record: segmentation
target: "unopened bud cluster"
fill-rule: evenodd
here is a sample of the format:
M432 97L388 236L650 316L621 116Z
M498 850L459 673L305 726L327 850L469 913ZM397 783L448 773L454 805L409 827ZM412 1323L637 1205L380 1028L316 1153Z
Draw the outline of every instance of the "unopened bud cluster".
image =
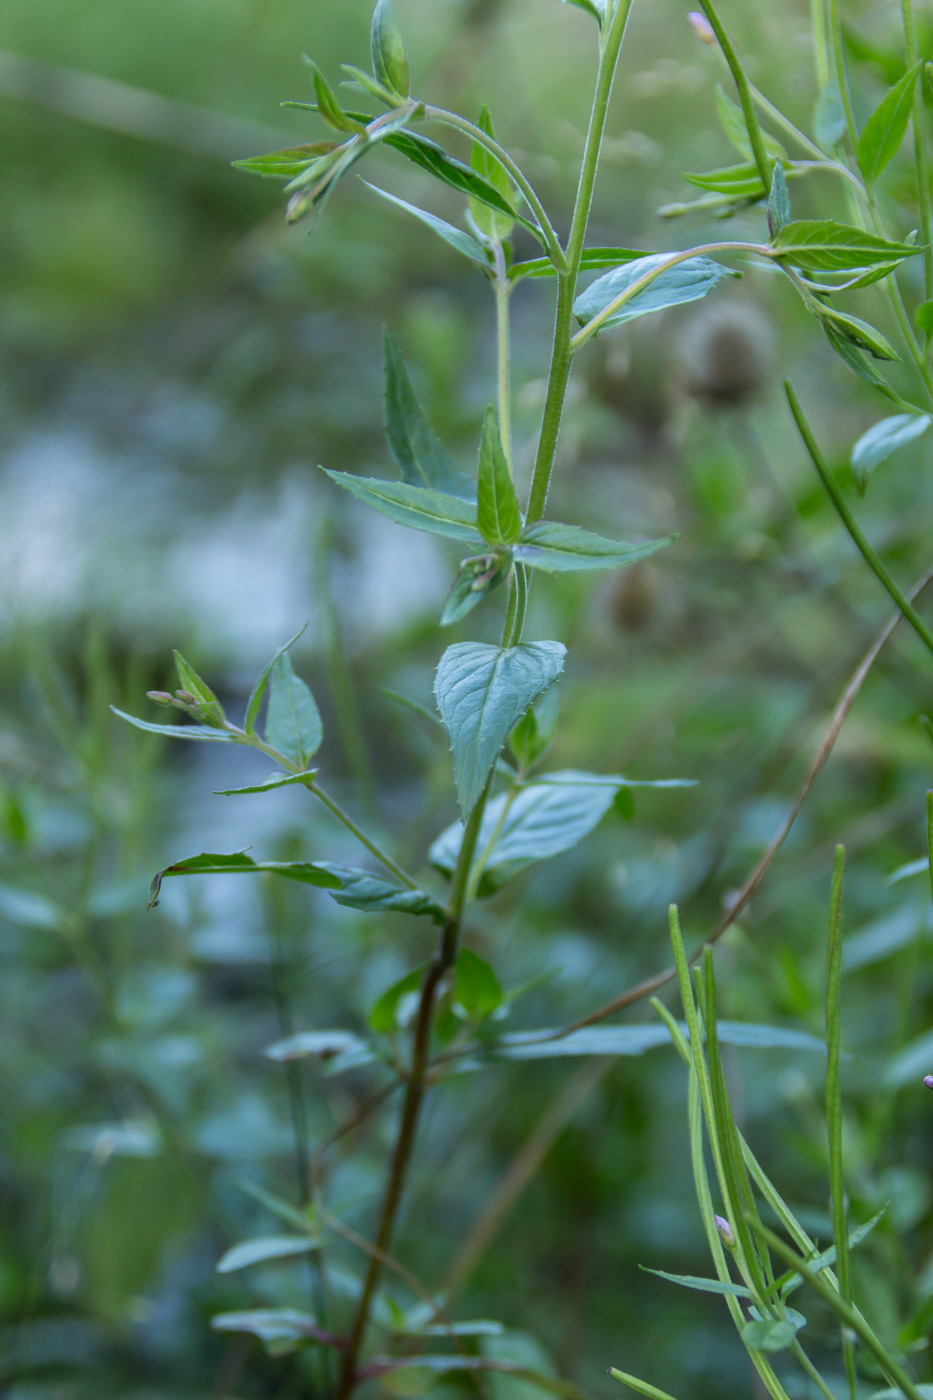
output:
M226 717L220 703L215 700L202 700L187 690L179 689L172 695L166 692L154 690L146 692L147 698L157 705L181 709L200 722L215 728L224 728L226 724Z

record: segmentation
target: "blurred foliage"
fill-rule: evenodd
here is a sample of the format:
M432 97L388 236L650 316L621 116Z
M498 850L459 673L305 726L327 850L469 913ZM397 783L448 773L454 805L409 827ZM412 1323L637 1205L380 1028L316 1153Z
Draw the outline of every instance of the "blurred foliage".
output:
M418 872L431 837L451 819L446 739L426 722L419 731L381 686L429 704L440 610L456 555L335 499L315 465L368 470L382 462L380 324L393 325L438 432L465 463L472 456L492 373L492 309L444 248L349 181L313 238L282 226L276 191L227 167L275 133L306 140L302 115L276 106L283 92L308 97L302 48L324 66L365 53L370 4L46 2L0 12L4 219L0 225L0 515L0 1103L0 1378L10 1400L295 1396L324 1385L314 1358L272 1363L257 1344L209 1331L214 1312L268 1306L308 1307L315 1277L303 1259L220 1276L213 1266L233 1242L277 1227L250 1184L299 1203L294 1141L316 1143L355 1114L379 1082L376 1070L287 1069L261 1053L290 1029L363 1026L371 1004L420 951L400 916L369 920L306 888L247 888L235 879L178 881L145 913L147 879L182 853L261 844L265 860L340 853L341 833L296 790L234 801L210 795L265 771L243 752L166 751L109 716L167 680L161 657L179 644L233 706L246 698L254 666L311 616L300 656L326 711L328 784L393 835L399 857ZM840 463L879 405L835 360L787 289L759 278L718 293L705 307L636 324L581 356L554 493L554 512L621 535L680 533L676 547L602 585L564 577L534 591L533 634L574 639L553 765L699 780L689 792L637 794L631 821L612 814L588 843L475 909L472 936L509 988L534 981L511 1015L516 1027L564 1024L667 964L666 905L679 900L689 938L707 933L780 824L838 696L888 608L824 501L775 386L787 372L819 403L819 430ZM405 1259L435 1289L466 1245L485 1203L548 1108L564 1094L563 1128L452 1307L539 1336L561 1373L604 1395L610 1363L697 1398L747 1393L750 1377L719 1300L676 1291L638 1266L707 1272L687 1162L683 1077L670 1049L584 1073L586 1061L518 1062L451 1079L431 1104L403 1225ZM848 846L844 1015L853 1216L890 1210L855 1258L856 1284L888 1338L925 1348L933 1310L929 1101L918 1101L932 1000L929 895L923 880L889 885L891 871L924 852L923 798L932 754L918 719L930 700L920 645L902 628L879 660L784 851L719 956L724 1015L821 1029L826 907L834 843ZM593 60L587 17L546 0L399 0L422 88L470 111L484 101L555 207L569 207ZM698 44L674 0L637 6L615 98L592 241L676 248L685 234L654 211L692 196L678 174L731 159L715 118L716 54ZM745 1132L811 1230L828 1235L819 1057L744 1049L729 1059ZM806 7L723 4L756 82L807 126L812 105ZM926 568L933 484L918 443L878 471L864 509L869 532L904 581ZM351 1227L369 1230L392 1118L384 1111L327 1157L328 1200ZM517 441L525 441L542 388L550 293L528 283L515 295ZM122 133L132 98L107 87L111 128L67 68L190 104L174 144ZM869 90L888 80L889 16L866 2L850 8ZM392 1379L396 1395L463 1388L410 1371ZM328 1251L328 1279L337 1299L355 1252L340 1241ZM421 176L394 168L393 189L417 198ZM525 1400L517 1382L496 1378L492 1400ZM820 177L798 195L802 214L819 210ZM721 227L690 218L694 243Z

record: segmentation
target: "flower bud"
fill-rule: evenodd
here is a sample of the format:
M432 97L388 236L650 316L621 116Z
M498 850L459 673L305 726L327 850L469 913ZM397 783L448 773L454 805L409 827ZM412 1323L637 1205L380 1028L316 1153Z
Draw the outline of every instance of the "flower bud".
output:
M171 695L165 692L152 690L146 693L149 700L162 706L170 706L174 703Z
M735 1239L730 1225L727 1219L719 1215L714 1215L714 1221L721 1239L724 1245L731 1250L735 1250Z
M697 38L702 42L710 46L715 46L717 42L715 34L709 22L701 12L690 12L687 18Z
M933 1075L926 1075L923 1081L925 1086L933 1092Z
M185 690L176 690L175 695L178 700L187 705L198 705L197 697Z

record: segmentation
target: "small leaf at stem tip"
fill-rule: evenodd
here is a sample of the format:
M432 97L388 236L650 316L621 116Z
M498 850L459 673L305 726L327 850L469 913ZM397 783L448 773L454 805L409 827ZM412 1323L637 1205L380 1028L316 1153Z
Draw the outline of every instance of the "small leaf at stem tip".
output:
M310 689L296 674L289 655L285 651L272 668L270 695L266 713L265 741L304 772L308 769L310 760L320 747L323 735L321 717Z
M905 445L925 433L933 420L927 414L903 414L886 418L869 429L857 442L852 450L851 465L854 479L860 494L864 494L875 467Z
M346 113L318 66L309 60L320 114L329 125L341 132L358 134L361 125Z
M450 626L461 620L491 592L503 582L508 575L511 564L511 554L507 551L498 551L468 558L462 561L444 605L440 620L441 626Z
M498 420L494 409L489 405L485 412L478 467L477 512L477 523L484 540L493 545L516 543L522 531L521 512L502 442Z
M474 140L471 155L471 168L498 191L509 205L516 204L516 194L509 175L498 159L486 146ZM515 220L491 210L481 201L471 197L469 204L469 213L474 225L484 237L495 243L503 243L511 234ZM490 113L484 103L476 124L483 133L495 141L495 133Z
M275 666L280 659L303 634L309 625L306 621L303 627L278 649L272 658L261 671L252 689L247 705L244 723L244 729L247 734L251 735L255 733L255 726L261 704L269 678Z
M911 114L915 89L922 65L920 60L890 90L869 118L859 139L856 154L858 167L867 183L873 183L894 158L902 142Z
M621 304L601 325L603 330L640 316L703 298L725 277L737 275L722 265L704 256L695 256L666 268L627 301ZM582 324L586 325L641 279L663 265L673 254L654 254L639 259L615 269L592 283L574 302L574 314Z
M410 68L404 42L392 0L378 0L373 13L371 32L371 53L374 75L377 82L404 98L410 95Z

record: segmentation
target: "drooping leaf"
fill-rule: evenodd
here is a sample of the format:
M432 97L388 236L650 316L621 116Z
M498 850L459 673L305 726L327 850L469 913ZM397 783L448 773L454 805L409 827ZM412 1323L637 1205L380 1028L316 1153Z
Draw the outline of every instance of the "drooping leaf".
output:
M294 774L281 772L274 772L261 783L227 790L214 790L214 795L244 795L257 794L277 789L291 785L305 785L316 776L318 770L312 769L303 772Z
M885 380L874 367L870 358L839 331L829 319L821 318L821 325L826 338L832 348L855 374L867 382L879 388L891 397Z
M270 694L266 715L265 741L305 772L322 741L323 732L320 714L310 689L296 674L290 658L286 651L272 668Z
M580 268L581 272L597 270L616 267L646 256L646 251L619 247L592 247L583 250ZM510 280L516 281L526 277L538 278L556 276L557 270L550 258L542 257L513 264L509 271Z
M318 867L328 871L340 882L340 888L329 891L337 904L367 912L397 911L415 915L427 915L442 923L448 917L445 908L421 889L411 889L382 875L377 875L365 870L323 862Z
M507 577L511 564L511 551L503 550L468 558L462 561L444 605L440 621L442 626L450 626L461 620Z
M570 4L583 10L590 14L597 22L601 27L604 21L606 12L606 4L607 0L562 0L562 3Z
M384 338L386 433L389 445L405 483L412 486L425 488L472 502L476 496L476 483L460 471L428 425L411 383L406 366L396 343L387 329Z
M834 80L824 86L819 95L814 111L814 136L816 143L822 150L832 153L842 140L846 130L846 118L840 92Z
M163 879L176 876L202 874L262 873L267 872L330 890L340 889L340 880L324 866L306 862L256 862L243 852L226 854L216 853L204 853L176 862L157 873L151 884L150 908L158 902L158 897Z
M776 161L774 166L772 184L767 209L768 224L772 238L776 237L792 220L792 212L784 169L780 161Z
M189 740L201 740L219 742L242 742L234 734L205 725L173 724L159 724L142 720L128 714L111 705L110 709L115 714L137 728L144 731Z
M603 328L615 326L640 316L703 298L726 276L733 275L725 267L705 257L692 257L667 269L615 310L603 323ZM574 313L584 325L602 312L617 298L666 261L671 254L654 254L633 261L608 273L591 284L574 302Z
M505 648L471 642L455 644L446 650L437 668L435 691L439 712L452 742L457 790L462 813L466 818L483 791L493 766L512 728L534 700L553 684L562 671L566 649L561 643L545 641Z
M845 340L870 354L873 358L888 361L896 360L900 358L888 340L873 326L861 319L827 306L820 311L820 319L825 323L830 323L837 334Z
M902 142L911 114L915 89L922 65L919 60L889 91L867 121L858 142L856 157L858 166L867 183L873 183L894 158Z
M274 1043L264 1051L266 1057L278 1063L284 1063L313 1056L325 1059L369 1050L368 1042L349 1032L335 1029L331 1030L300 1032Z
M462 498L435 490L413 486L406 482L393 482L353 476L349 473L324 470L332 480L362 501L402 525L455 539L479 547L484 544L476 524L476 507Z
M470 1020L483 1020L492 1014L501 1004L503 995L501 986L491 965L469 948L461 948L456 961L456 982L455 993L456 999Z
M502 445L496 411L489 405L485 413L478 468L477 507L477 524L485 541L493 545L514 543L522 532L522 518L514 485Z
M925 432L933 419L927 414L902 414L887 418L876 424L859 438L853 449L851 461L853 476L859 491L863 495L875 467L899 449Z
M529 231L539 242L543 242L543 236L537 225L511 207L495 187L462 162L451 156L435 142L420 133L407 130L390 134L384 138L384 143L469 198L475 198L495 211L510 217Z
M772 247L777 254L785 257L796 266L813 272L848 272L870 267L883 263L897 263L922 251L918 245L888 241L862 229L828 220L796 220L786 225L773 240Z
M725 196L732 200L755 200L763 198L766 192L756 165L749 162L742 164L699 173L679 172L688 183L707 191Z
M486 146L474 141L471 156L471 168L491 185L496 188L510 206L516 204L516 195L509 175L498 159ZM511 234L514 224L514 220L490 209L486 204L474 198L469 201L470 216L481 233L494 242L504 242ZM484 103L476 125L488 136L494 140L495 134L491 116Z
M436 216L372 184L368 181L362 180L365 185L379 196L416 218L456 250L482 267L486 270L490 267L489 260L479 242L471 235L459 229Z
M377 82L404 98L408 97L410 90L410 70L404 42L392 0L377 0L372 19L371 34L371 53L374 75Z
M720 84L716 87L717 113L725 135L736 150L747 159L752 159L752 149L741 108L729 97ZM779 161L786 156L786 151L779 141L762 131L761 135L766 154Z
M425 965L414 969L387 989L378 999L369 1014L369 1023L372 1029L383 1034L388 1034L400 1028L398 1013L400 1003L411 994L418 993L426 970Z
M263 668L253 686L248 702L245 715L244 727L246 734L254 734L259 711L269 678L275 666L282 656L286 654L294 643L302 636L308 625L307 623L282 646L277 651L271 659Z
M806 1320L800 1313L788 1308L784 1317L778 1318L768 1317L749 1321L742 1327L741 1334L743 1342L751 1349L771 1353L782 1351L792 1345L799 1330L806 1325Z
M308 1340L316 1337L318 1330L315 1316L290 1308L277 1308L227 1312L215 1315L211 1320L211 1329L221 1332L247 1333L260 1339L274 1357L286 1355Z
M491 894L519 872L538 861L552 858L576 846L600 824L619 792L633 786L681 787L692 785L678 780L639 784L618 776L608 777L566 769L546 775L522 788L509 806L507 794L500 794L488 803L476 848L484 852L502 821L502 825L490 854L478 889L481 895ZM432 845L429 857L433 865L447 875L453 872L463 836L463 824L456 823L444 831Z
M689 1289L726 1296L751 1298L755 1296L751 1290L743 1285L723 1280L673 1274L662 1270L643 1267L644 1271Z
M607 539L576 526L549 521L538 521L525 527L517 544L512 551L514 558L530 566L553 572L576 571L625 567L649 556L678 538L673 536L632 545Z
M321 1240L308 1236L269 1236L241 1242L228 1249L215 1266L217 1273L229 1273L260 1263L304 1254L321 1247Z

